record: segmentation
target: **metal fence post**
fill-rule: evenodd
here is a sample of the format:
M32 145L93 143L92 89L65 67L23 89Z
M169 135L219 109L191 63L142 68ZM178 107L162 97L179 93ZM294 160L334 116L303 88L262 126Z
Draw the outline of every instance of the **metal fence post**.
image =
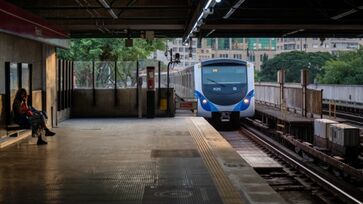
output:
M95 85L95 63L96 62L92 61L92 86L93 106L97 105L96 104L96 100Z
M302 94L302 116L306 117L307 115L307 92L308 76L308 70L306 69L301 69L301 78Z
M118 72L117 61L115 61L114 68L114 105L117 106L118 106L118 101L117 94L118 96L117 92L118 94L117 87L117 74Z
M158 101L157 99L158 103L157 103L160 108L161 94L161 61L158 61Z
M142 92L142 84L143 80L142 77L138 77L137 80L137 100L138 108L137 106L138 110L138 118L142 118L142 97L138 95L143 95L141 94Z
M320 102L321 103L320 108L321 108L320 111L320 117L323 118L323 89L321 89Z
M280 86L280 111L282 111L284 107L285 104L283 103L285 102L284 91L285 75L285 71L286 70L282 69L278 71L277 76L277 80Z
M138 83L137 82L136 95L136 108L140 107L139 106L139 92L141 92L142 88L141 90L141 87L139 91L139 86L142 86ZM138 81L139 83L139 64L137 59L136 64L136 78Z

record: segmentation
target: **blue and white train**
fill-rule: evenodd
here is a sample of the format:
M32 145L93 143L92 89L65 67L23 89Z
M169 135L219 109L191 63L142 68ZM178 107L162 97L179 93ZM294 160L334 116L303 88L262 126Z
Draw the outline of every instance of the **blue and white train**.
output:
M197 115L203 117L221 122L230 122L239 121L240 118L249 117L253 116L255 112L254 101L254 67L252 63L246 61L234 59L213 59L200 62L179 72L174 72L170 75L171 79L171 82L174 86L176 94L184 98L188 98L194 90L194 97L198 100Z

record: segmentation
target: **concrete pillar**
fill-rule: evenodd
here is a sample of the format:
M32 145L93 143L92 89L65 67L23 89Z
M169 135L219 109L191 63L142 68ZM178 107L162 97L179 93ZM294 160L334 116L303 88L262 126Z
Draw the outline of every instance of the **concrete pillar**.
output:
M45 110L48 114L48 118L47 125L48 127L52 127L52 124L55 124L56 120L56 113L57 109L56 98L56 56L55 47L47 45L43 45L43 69L45 73L44 79L45 88L43 85L42 90L45 95L44 99L45 105Z

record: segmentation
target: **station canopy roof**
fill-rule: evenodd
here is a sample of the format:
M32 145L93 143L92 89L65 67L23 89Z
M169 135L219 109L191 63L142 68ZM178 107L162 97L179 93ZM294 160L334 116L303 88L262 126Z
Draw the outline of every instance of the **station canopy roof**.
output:
M154 31L155 37L186 37L194 29L193 35L188 36L201 37L332 37L363 37L363 0L222 0L207 12L203 10L209 0L6 0L9 2L59 26L71 34L71 37L138 37L146 31ZM204 15L203 11L208 14Z

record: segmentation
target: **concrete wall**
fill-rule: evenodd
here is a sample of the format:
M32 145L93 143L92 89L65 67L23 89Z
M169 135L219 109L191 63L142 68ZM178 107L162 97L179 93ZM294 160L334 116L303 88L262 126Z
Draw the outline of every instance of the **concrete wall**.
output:
M51 126L56 123L56 117L57 105L56 101L57 97L56 82L57 84L56 76L57 78L56 64L57 60L56 56L55 47L46 45L43 45L43 56L45 68L45 78L44 82L45 86L43 86L43 91L45 91L45 97L43 96L45 98L43 106L48 115L48 120L46 125Z
M0 94L5 94L5 62L28 63L33 64L33 90L41 89L41 79L42 73L41 75L42 65L42 44L37 42L10 35L2 33L0 33Z
M53 122L53 125L57 125L61 122L67 120L69 118L70 118L71 109L69 108L67 109L65 109L61 111L57 111L56 120L54 124Z
M138 110L136 106L136 88L131 89L118 89L117 100L119 104L115 105L114 96L114 89L96 89L96 102L93 106L93 100L92 89L78 89L74 90L73 95L73 102L71 112L71 117L134 117L138 116ZM142 110L144 117L146 113L146 89L142 89ZM156 112L156 116L167 116L166 111L161 111L157 102L157 91L155 98ZM175 110L174 97L173 90L171 90L170 93L171 98L170 103L171 110L174 114ZM162 98L166 98L166 89L161 89Z
M5 116L4 101L4 95L1 95L0 93L0 137L6 134L5 120Z
M255 100L259 102L271 105L278 106L282 103L281 99L280 85L277 83L255 83ZM285 83L284 86L285 106L289 109L300 111L303 109L303 93L302 86L298 84L294 83ZM320 90L315 90L308 87L306 94L306 107L309 112L317 114L321 114L322 110L322 95Z
M308 86L309 88L319 90L323 90L323 99L326 100L333 100L347 103L363 105L363 86L361 85L343 85L329 84L331 85L325 84L327 85L321 84L312 84Z
M56 105L56 58L55 47L38 42L14 36L8 34L0 33L0 94L5 94L5 62L24 63L32 64L33 69L32 80L32 89L37 91L34 99L37 104L38 108L47 111L49 117L50 116L55 116L57 108ZM4 122L3 112L0 112L0 127ZM53 121L48 119L48 126L54 123L56 117L53 117ZM39 100L41 101L41 105L39 105ZM0 104L1 107L4 104Z

